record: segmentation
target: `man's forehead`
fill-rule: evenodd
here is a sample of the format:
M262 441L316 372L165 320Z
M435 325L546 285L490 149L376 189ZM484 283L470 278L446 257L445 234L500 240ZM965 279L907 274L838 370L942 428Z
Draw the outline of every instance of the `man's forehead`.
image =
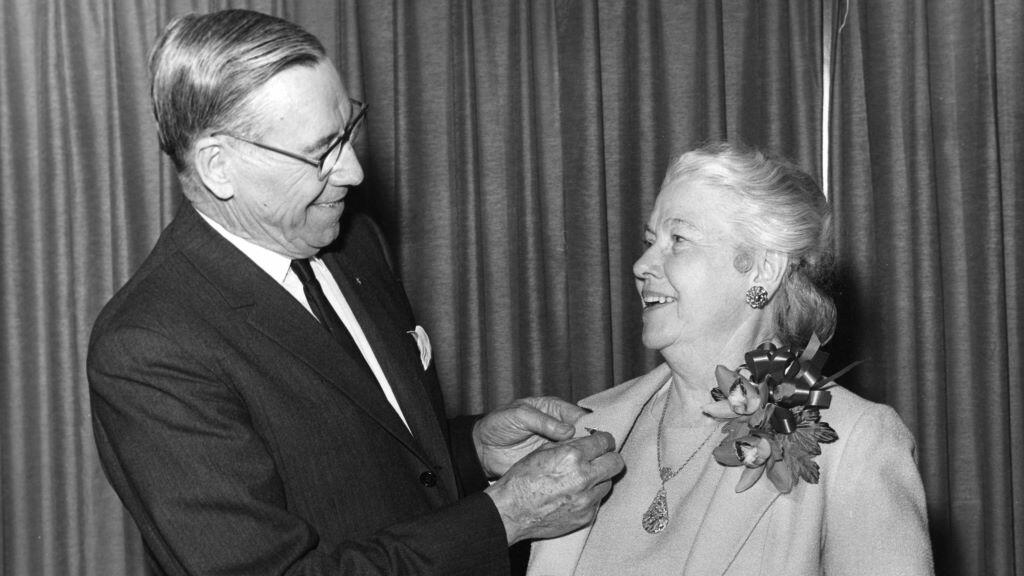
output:
M309 151L326 146L343 127L346 119L351 115L351 107L345 90L329 62L325 61L315 66L295 66L280 72L253 93L249 105L263 127L269 132L284 131L293 132L302 131L304 140Z

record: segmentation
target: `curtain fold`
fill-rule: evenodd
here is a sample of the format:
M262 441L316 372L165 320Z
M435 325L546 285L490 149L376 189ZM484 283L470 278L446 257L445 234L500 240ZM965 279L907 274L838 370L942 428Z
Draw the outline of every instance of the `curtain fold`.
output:
M0 0L0 573L43 575L143 574L144 555L138 535L103 476L93 445L84 367L89 331L99 309L138 267L182 199L173 169L159 151L148 95L147 55L159 31L179 13L248 7L295 20L321 38L352 94L371 106L358 150L367 175L349 208L372 212L383 225L420 322L429 330L450 413L480 412L524 395L553 394L576 400L643 373L659 360L640 344L641 321L631 268L642 250L641 233L666 168L679 154L708 140L727 138L774 149L820 177L822 4L803 0L635 1L533 0ZM841 39L832 107L830 177L839 241L838 303L841 317L829 367L867 358L843 383L871 399L892 404L916 434L940 574L1014 574L1024 555L1024 457L1024 392L1022 388L1024 241L1021 170L1024 165L1024 9L1019 0L935 1L835 0L837 13L850 10Z
M820 109L820 13L801 2L750 3L604 2L461 2L394 3L393 24L379 27L394 29L394 100L378 95L391 109L374 129L384 134L387 160L394 163L394 182L372 181L364 195L392 235L414 305L438 342L438 356L450 411L479 411L527 394L553 394L580 399L643 372L657 360L639 344L640 321L631 268L641 249L641 231L666 167L674 157L706 140L729 137L778 149L815 170ZM371 172L388 169L377 156L379 140L371 145ZM772 130L771 123L783 122L786 130Z
M1021 345L1022 241L1021 226L1022 108L1017 97L1024 86L1024 58L1020 37L1009 32L1024 23L1020 2L961 3L956 1L891 3L868 0L851 3L836 103L841 110L833 140L838 146L831 162L839 169L835 194L844 267L840 344L871 360L847 379L864 394L894 406L916 435L940 574L1015 574L1021 558L1021 482L1022 457L1014 450L1024 439L1021 427Z

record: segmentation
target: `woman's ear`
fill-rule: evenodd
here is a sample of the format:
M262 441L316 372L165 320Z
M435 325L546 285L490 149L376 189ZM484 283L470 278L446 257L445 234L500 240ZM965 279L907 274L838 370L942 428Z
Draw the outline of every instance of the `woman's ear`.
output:
M772 250L766 250L761 257L756 259L752 272L753 272L752 285L758 285L764 287L768 294L770 299L776 292L782 281L786 269L788 265L788 257L784 254L780 252Z
M217 137L205 137L198 140L193 147L193 162L195 170L203 184L213 195L222 200L228 200L234 196L234 190L233 181L228 169L228 152Z

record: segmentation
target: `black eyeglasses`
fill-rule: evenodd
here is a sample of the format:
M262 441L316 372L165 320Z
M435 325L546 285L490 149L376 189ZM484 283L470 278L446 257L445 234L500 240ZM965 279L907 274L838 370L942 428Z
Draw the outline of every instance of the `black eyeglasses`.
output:
M225 135L269 151L277 153L313 166L317 169L317 176L320 181L326 180L339 160L345 144L355 139L367 110L367 105L355 99L349 99L353 109L353 113L343 131L332 140L327 149L319 158L311 158L304 155L288 151L248 139L226 132L213 133L212 136Z

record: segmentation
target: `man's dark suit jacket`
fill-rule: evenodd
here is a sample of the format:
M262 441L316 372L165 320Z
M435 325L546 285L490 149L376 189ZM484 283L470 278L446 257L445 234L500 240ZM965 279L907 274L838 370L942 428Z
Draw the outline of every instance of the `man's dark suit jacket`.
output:
M506 574L509 568L506 538L500 516L488 496L475 491L486 485L470 439L471 420L446 420L434 368L424 370L411 331L417 326L403 288L390 269L376 228L365 217L346 218L337 244L321 255L352 307L394 390L414 434L409 434L363 361L348 354L284 288L221 236L186 203L140 269L103 310L93 329L88 365L95 436L105 472L140 529L152 564L165 574L261 575L266 574Z

